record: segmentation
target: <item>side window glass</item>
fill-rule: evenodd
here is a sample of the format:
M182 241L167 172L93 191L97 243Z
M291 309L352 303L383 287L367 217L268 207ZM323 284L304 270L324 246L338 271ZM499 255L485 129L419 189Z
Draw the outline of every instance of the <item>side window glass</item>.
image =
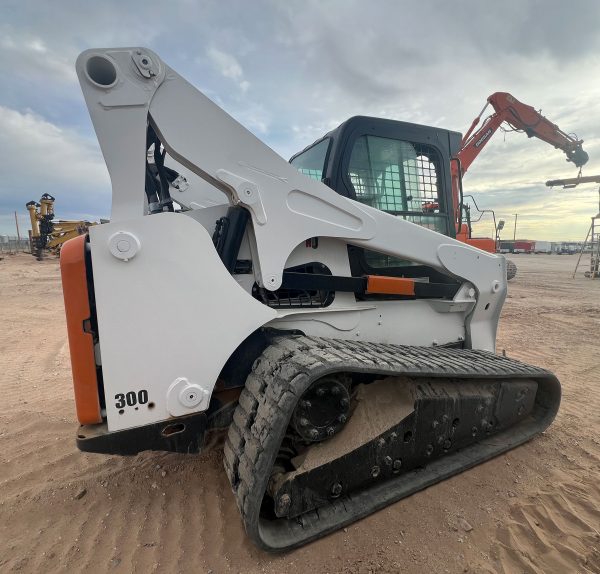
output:
M325 166L325 162L330 141L329 139L325 139L310 148L301 154L295 157L290 163L295 167L303 174L318 181L322 180Z
M436 166L437 155L435 149L430 146L399 140L366 135L358 138L353 145L348 171L348 176L354 188L357 201L442 233L446 233L447 221L445 215L441 210L438 176Z

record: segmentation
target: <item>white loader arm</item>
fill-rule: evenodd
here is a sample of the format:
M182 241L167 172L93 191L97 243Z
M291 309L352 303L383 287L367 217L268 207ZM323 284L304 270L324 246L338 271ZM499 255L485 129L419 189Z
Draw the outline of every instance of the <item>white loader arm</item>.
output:
M367 249L420 263L470 283L476 291L476 303L465 325L467 344L475 348L494 350L497 322L506 293L504 260L432 231L341 196L320 182L307 178L166 65L156 54L145 48L87 50L77 60L78 76L112 181L112 223L92 228L90 232L105 385L109 387L125 377L146 377L170 385L196 385L209 398L221 367L239 343L254 330L275 317L277 311L263 306L241 289L222 266L205 229L191 218L171 213L147 215L145 185L146 134L149 122L170 156L227 195L231 204L245 206L252 215L256 280L269 291L280 288L287 259L296 246L313 237L333 237ZM171 360L145 368L142 357L157 359L168 338ZM132 341L133 334L120 332L127 321L135 323L132 329L143 335L141 341ZM168 396L160 407L172 416L187 410L169 405ZM131 420L123 423L109 412L109 428L133 426ZM205 410L207 398L190 409ZM162 298L160 309L152 304L157 294ZM173 349L177 349L177 368L173 367ZM211 330L210 323L219 325L218 333ZM134 360L118 359L124 355L134 356Z

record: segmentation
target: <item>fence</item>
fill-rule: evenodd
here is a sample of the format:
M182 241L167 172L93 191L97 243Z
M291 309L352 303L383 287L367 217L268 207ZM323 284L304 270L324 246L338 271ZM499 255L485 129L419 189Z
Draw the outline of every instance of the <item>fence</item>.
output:
M5 253L12 254L20 252L25 252L30 253L30 244L28 239L21 238L20 241L16 236L0 235L0 253Z

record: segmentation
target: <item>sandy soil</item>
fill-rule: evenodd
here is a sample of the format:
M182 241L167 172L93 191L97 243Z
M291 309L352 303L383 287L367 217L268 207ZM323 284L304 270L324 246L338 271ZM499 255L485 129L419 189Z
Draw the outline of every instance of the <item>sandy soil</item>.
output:
M0 260L0 572L135 572L368 573L479 572L600 573L600 281L569 277L576 262L572 256L515 256L520 273L511 286L499 333L499 347L511 356L554 370L563 384L564 398L557 420L542 436L509 453L404 500L344 530L287 555L272 557L254 548L246 538L217 452L196 456L144 453L130 459L78 453L74 440L76 426L57 260L39 262L24 254Z

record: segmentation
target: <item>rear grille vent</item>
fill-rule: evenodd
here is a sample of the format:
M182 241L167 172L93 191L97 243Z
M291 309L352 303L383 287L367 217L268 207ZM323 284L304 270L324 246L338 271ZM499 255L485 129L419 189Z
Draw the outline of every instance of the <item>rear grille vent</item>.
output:
M291 289L281 288L275 291L270 291L264 288L260 287L255 282L252 292L253 296L264 304L272 308L321 308L329 306L333 302L335 295L335 291L325 290ZM322 263L314 262L288 268L283 271L287 272L327 275L332 275L330 269Z

